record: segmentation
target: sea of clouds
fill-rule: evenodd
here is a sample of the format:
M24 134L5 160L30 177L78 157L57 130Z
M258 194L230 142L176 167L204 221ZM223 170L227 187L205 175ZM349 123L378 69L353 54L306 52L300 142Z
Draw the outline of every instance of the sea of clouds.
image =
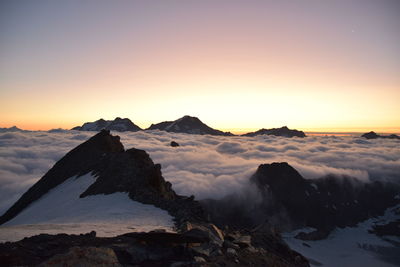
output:
M310 136L306 138L289 138L270 136L244 137L226 137L169 133L161 131L114 133L121 136L121 141L127 149L133 147L147 151L155 163L161 163L163 176L172 183L177 194L195 195L197 199L214 198L221 198L231 193L239 192L248 186L249 177L254 173L260 164L286 161L300 172L305 178L312 179L321 177L328 174L352 176L365 181L375 180L400 182L400 141L389 139L367 140L359 137L319 136ZM49 132L10 132L0 133L0 215L16 201L29 187L39 179L66 153L95 134L95 132L61 131ZM168 144L173 140L181 145L174 148Z

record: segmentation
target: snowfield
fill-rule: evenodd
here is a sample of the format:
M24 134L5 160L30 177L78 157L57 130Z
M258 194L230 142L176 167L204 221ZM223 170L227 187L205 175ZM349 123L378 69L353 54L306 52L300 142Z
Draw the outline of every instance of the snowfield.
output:
M387 209L384 216L367 220L359 224L355 227L338 228L331 233L327 239L316 241L305 241L294 238L297 233L311 231L315 229L302 229L287 233L282 234L284 239L292 249L296 250L310 260L311 266L315 266L336 267L336 266L347 267L361 266L368 267L388 267L399 266L385 261L380 260L380 256L389 259L396 258L398 263L400 249L395 247L390 240L400 242L399 237L380 238L375 235L367 232L375 224L383 224L394 220L399 217L394 212L395 208Z
M131 200L126 193L115 193L108 195L96 195L79 198L79 195L85 191L96 179L90 174L82 176L70 178L60 185L54 188L42 197L30 205L14 218L1 226L0 227L0 242L19 240L26 236L30 236L41 233L66 233L70 234L85 233L95 230L98 236L113 236L134 231L148 231L156 229L164 229L168 231L173 231L173 217L169 215L167 211L157 208L152 205L143 204L139 202Z

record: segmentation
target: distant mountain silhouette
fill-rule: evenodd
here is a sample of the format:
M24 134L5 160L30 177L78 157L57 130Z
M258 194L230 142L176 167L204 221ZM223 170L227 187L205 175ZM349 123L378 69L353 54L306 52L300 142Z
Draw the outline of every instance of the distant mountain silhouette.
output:
M289 129L287 126L284 126L280 128L264 129L264 128L259 130L255 132L251 132L241 135L243 136L247 136L251 137L259 135L270 135L288 137L306 137L306 136L303 131Z
M99 131L104 129L108 130L124 132L122 131L138 131L142 130L142 129L133 123L130 119L126 118L121 118L117 117L114 121L108 120L100 119L94 122L87 122L85 123L81 126L77 126L71 129L72 130L87 131Z
M13 127L5 128L0 128L0 132L20 132L25 131L15 126L11 126Z
M381 135L376 134L374 131L373 131L366 133L360 136L365 138L368 139L384 138L393 139L400 139L400 136L396 135L397 134L392 134L387 136Z
M214 129L208 126L201 121L197 117L185 116L181 118L174 121L166 121L151 125L147 130L159 130L163 131L180 133L195 134L206 135L204 134L214 135L229 136L233 136L233 134L229 132L223 132L219 130Z

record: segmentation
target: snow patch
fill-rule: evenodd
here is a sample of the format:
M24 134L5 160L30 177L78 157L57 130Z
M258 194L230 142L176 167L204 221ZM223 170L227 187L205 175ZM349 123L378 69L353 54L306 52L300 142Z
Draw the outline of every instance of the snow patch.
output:
M292 249L296 250L310 260L311 266L316 266L333 267L339 266L344 267L362 266L367 267L371 267L378 266L383 267L396 266L382 260L375 254L365 248L384 247L394 248L391 243L380 238L374 234L368 232L376 222L382 223L392 221L399 217L394 212L395 209L391 208L386 211L385 215L378 218L372 218L361 223L356 227L337 228L325 240L311 241L305 241L294 238L299 232L310 232L311 228L306 228L287 233L282 234L284 239ZM392 237L396 242L400 241L398 237ZM390 239L385 237L386 240Z
M173 218L167 212L152 205L144 204L130 199L127 193L119 192L107 195L96 195L80 198L79 195L87 189L96 179L90 174L79 177L72 177L68 179L63 183L50 191L39 199L31 204L14 218L0 227L0 241L4 241L13 237L17 238L42 233L53 233L57 232L76 233L84 233L93 230L97 231L99 236L111 236L128 232L137 231L147 231L155 229L165 229L168 231L173 231ZM11 236L10 232L15 232Z

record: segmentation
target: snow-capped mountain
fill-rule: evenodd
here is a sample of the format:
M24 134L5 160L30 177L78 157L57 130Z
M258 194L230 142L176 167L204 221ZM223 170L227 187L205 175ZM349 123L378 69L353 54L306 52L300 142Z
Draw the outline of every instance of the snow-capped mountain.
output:
M203 123L201 120L196 117L185 116L181 118L174 121L166 121L151 125L147 130L160 130L170 132L194 134L207 135L205 134L214 135L232 136L233 134L229 132L224 132L212 128Z
M284 126L280 128L264 129L264 128L259 130L255 132L251 132L241 135L243 136L247 136L251 137L259 135L270 135L288 137L306 137L306 136L303 131L301 131L293 129L293 130L288 128L287 126Z
M133 123L130 119L126 118L121 118L117 117L114 121L108 120L100 119L94 122L89 122L85 123L81 126L77 126L71 129L73 130L88 131L99 131L104 129L108 130L124 132L122 131L138 131L142 130L142 129Z

